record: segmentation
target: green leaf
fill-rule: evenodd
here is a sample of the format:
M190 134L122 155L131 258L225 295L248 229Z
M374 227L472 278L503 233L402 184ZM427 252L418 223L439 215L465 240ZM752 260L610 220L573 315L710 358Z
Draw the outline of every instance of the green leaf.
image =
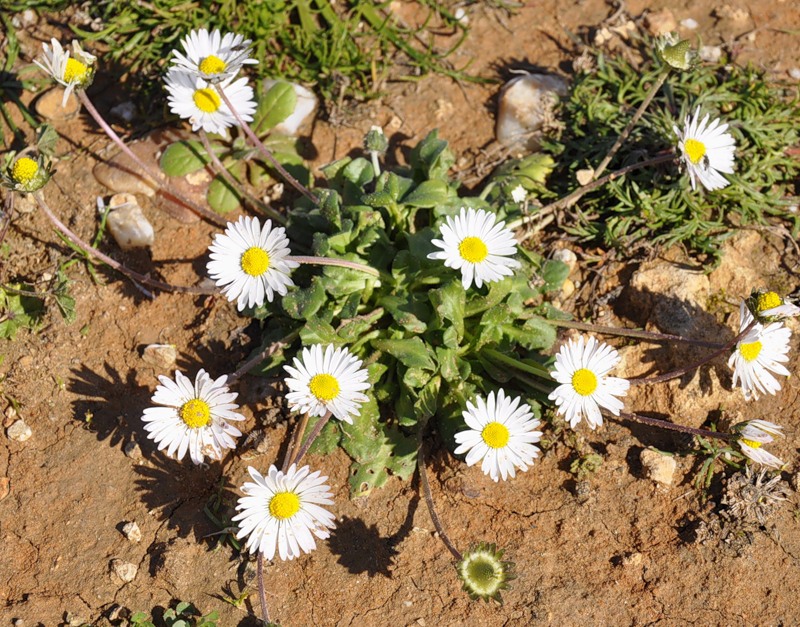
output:
M406 205L418 208L431 208L448 200L449 190L448 184L442 180L430 180L422 183L410 192L406 197L402 199L402 203Z
M433 376L419 393L417 402L414 404L414 408L417 420L426 420L432 417L436 413L438 405L438 395L442 382L440 376Z
M503 326L503 331L506 337L531 350L545 350L550 348L555 342L557 336L556 327L544 320L533 318L526 321L521 328L507 324Z
M390 354L403 364L409 368L415 368L431 370L435 370L436 366L427 346L419 337L415 337L407 339L395 339L373 340L372 345L376 349Z
M0 286L0 325L0 338L13 339L19 329L25 327L33 329L40 323L44 312L44 305L42 300L31 296L23 295L4 290ZM10 284L8 288L22 291L30 288L30 286L19 284Z
M334 329L330 324L315 317L307 319L305 325L300 328L300 337L304 345L321 344L340 344L341 342Z
M544 265L541 271L541 276L544 283L544 291L551 292L560 290L569 273L569 266L561 261L551 260L547 260Z
M409 389L416 390L423 388L430 380L433 374L430 371L418 368L408 368L403 376L403 382Z
M449 382L454 382L460 380L458 350L441 347L437 347L436 350L437 361L439 365L439 371L444 379Z
M464 333L464 319L466 299L466 293L461 283L457 280L453 280L443 287L429 292L429 298L439 318L439 328L446 328L450 325L455 332L457 337L456 347Z
M380 301L398 325L410 333L419 334L424 333L427 328L426 322L430 316L430 311L427 306L416 298L407 299L394 295L388 295Z
M239 208L241 204L241 197L238 191L231 187L220 175L216 175L209 185L207 196L207 200L210 207L217 212L223 214L233 211Z
M300 289L290 292L282 298L282 305L287 314L292 318L299 320L307 320L314 316L326 301L326 296L324 287L318 277L314 277L311 284L308 288Z
M357 187L363 189L365 185L371 182L374 178L374 170L371 162L363 158L359 157L348 163L342 170L341 175Z
M254 118L252 126L256 134L260 135L273 128L282 122L294 112L297 104L297 97L293 87L289 82L279 81L271 86L259 103Z
M424 179L439 179L446 180L448 171L455 162L455 158L448 148L448 143L438 138L438 130L434 129L411 151L410 162L415 172L417 180Z
M210 162L209 158L200 142L195 140L183 140L173 143L168 146L161 156L160 161L160 167L163 172L169 176L183 176L199 170L206 166Z
M320 434L314 441L309 449L309 453L319 455L327 455L333 452L339 444L341 439L341 431L337 421L332 421L328 422L322 430ZM310 432L319 417L309 422L308 429Z

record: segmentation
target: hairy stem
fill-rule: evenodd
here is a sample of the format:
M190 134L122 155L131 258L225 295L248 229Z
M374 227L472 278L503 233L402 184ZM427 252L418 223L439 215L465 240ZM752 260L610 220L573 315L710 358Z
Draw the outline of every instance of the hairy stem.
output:
M686 343L707 348L718 349L724 346L719 343L709 342L682 337L683 336L650 332L642 330L603 326L575 321L557 320L549 319L542 317L536 318L557 327L570 328L609 335L638 338L654 341L666 341Z
M737 435L690 427L658 419L648 417L633 413L620 412L619 418L634 421L664 429L680 432L703 437L714 438L726 441L731 441L736 439ZM604 412L608 417L612 414Z
M257 569L258 589L263 625L268 625L271 623L266 600L266 596L264 584L263 565L264 558L262 551L258 551L257 556Z
M428 478L425 461L424 448L424 444L420 435L417 453L417 459L420 481L424 497L431 519L440 538L450 552L457 561L462 561L463 556L457 549L451 541L444 529L436 511ZM424 429L419 432L422 433Z
M319 419L303 444L294 456L293 463L297 464L307 452L310 447L321 432L324 427L332 416L331 412L327 411L325 415ZM302 433L298 441L299 442L302 437ZM306 416L306 421L308 420L308 416Z
M228 384L234 383L250 370L262 361L269 357L279 350L287 346L299 336L299 331L295 331L288 334L283 338L269 345L260 352L247 360L231 375L227 379Z
M376 277L380 277L380 271L364 264L347 260L334 258L311 256L288 256L284 259L294 261L301 264L319 265L336 266L360 271Z

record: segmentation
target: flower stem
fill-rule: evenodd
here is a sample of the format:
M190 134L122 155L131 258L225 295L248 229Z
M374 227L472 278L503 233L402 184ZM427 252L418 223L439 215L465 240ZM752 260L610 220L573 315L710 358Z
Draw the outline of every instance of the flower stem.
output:
M231 375L228 377L227 384L233 384L251 369L262 361L269 357L279 350L287 346L299 336L299 329L288 334L284 338L272 343L263 350L246 361Z
M620 412L618 417L625 420L629 420L660 428L689 434L704 437L714 438L726 441L731 441L737 439L734 434L713 431L690 427L658 419L648 417L633 413ZM607 416L611 416L609 412L604 412Z
M669 74L669 68L663 70L656 82L652 85L650 90L636 112L605 157L595 170L593 179L600 177L613 157L634 128L658 91L661 88Z
M258 589L263 625L268 625L271 623L267 606L265 589L264 585L263 566L264 557L262 552L258 550L257 557L257 569Z
M59 220L47 205L41 192L37 192L33 195L39 206L62 234L71 242L90 256L99 260L138 283L161 290L171 292L214 295L218 293L217 288L208 288L184 286L177 286L150 278L134 271L104 254L83 240Z
M463 560L463 556L457 549L451 541L444 529L436 511L428 478L426 468L424 450L424 444L421 436L423 429L421 429L417 454L417 461L421 485L424 497L431 519L440 538L455 559L459 562Z
M330 411L327 411L326 414L319 419L301 447L294 456L293 463L297 464L307 452L310 447L321 432L324 427L330 419L332 415ZM298 440L298 444L302 438L302 432ZM308 419L308 415L305 416L306 423Z
M301 442L309 421L309 414L306 412L302 417L300 421L294 430L283 462L282 471L286 473L295 457L295 452Z
M166 197L186 207L215 225L223 227L227 225L227 221L217 214L191 201L180 194L174 191L163 183L159 176L155 173L128 147L111 127L106 122L99 113L83 90L75 90L82 104L101 128L123 152L127 156L143 171L162 192Z
M279 224L285 226L286 222L286 218L275 210L267 205L252 194L247 188L247 186L238 182L220 160L213 149L204 130L201 128L198 132L201 142L213 165L216 172L222 176L222 177L231 188L240 192L251 206L269 217Z
M484 348L480 352L494 360L522 371L544 379L548 381L553 381L548 371L545 367L538 364L534 365L523 362L494 349Z
M319 199L286 170L277 160L272 153L255 134L247 122L242 119L230 100L224 92L221 85L217 84L215 87L220 96L246 135L261 154L265 156L286 181L298 191L312 202L315 206L319 206Z
M337 266L360 271L371 275L380 278L380 271L364 264L347 260L334 258L311 256L288 256L284 258L302 264Z

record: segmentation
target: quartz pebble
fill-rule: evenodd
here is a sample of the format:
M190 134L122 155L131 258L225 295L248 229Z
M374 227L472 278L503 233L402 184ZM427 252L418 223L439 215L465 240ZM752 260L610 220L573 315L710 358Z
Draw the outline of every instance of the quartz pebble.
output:
M21 419L19 419L10 426L6 431L8 438L20 442L25 442L32 437L32 429Z
M138 572L138 567L134 564L116 558L110 561L110 569L113 576L115 576L124 583L128 583L134 580Z
M124 454L128 457L135 460L141 460L143 457L140 446L135 442L131 441L126 444L123 449Z
M680 22L680 25L688 30L694 30L698 28L698 22L692 18L686 18Z
M136 114L136 105L131 101L125 101L111 108L109 112L113 116L125 122L131 122L134 118Z
M110 202L110 210L107 220L108 228L118 245L124 250L129 250L137 248L144 248L152 245L154 241L154 229L143 213L134 195L126 193L113 195Z
M6 498L10 492L10 479L7 477L0 477L0 501Z
M719 61L722 55L722 51L721 47L717 46L702 46L698 52L699 56L702 61L707 62L715 63Z
M571 250L567 248L563 248L555 251L552 256L553 260L562 262L568 266L570 275L574 271L577 265L577 255Z
M567 94L567 82L559 76L539 74L528 74L516 77L505 84L500 93L496 130L496 140L506 147L516 146L529 150L536 150L539 146L537 134L553 120L553 110L559 99Z
M640 456L641 462L647 476L654 481L668 486L672 484L677 463L674 457L660 453L650 449L644 449Z
M304 86L294 83L289 82L295 92L296 98L296 105L294 111L284 120L271 130L276 133L292 136L297 136L299 129L303 126L306 121L310 121L318 105L318 100L315 94ZM264 82L264 89L268 90L274 85L279 82L287 82L289 81L268 80Z
M800 80L800 68L791 68L788 72L789 76L794 79L796 80Z
M168 344L150 344L143 349L142 359L147 364L162 370L170 370L176 363L177 355L176 346Z
M132 521L125 524L122 528L122 532L128 540L134 543L139 543L142 539L142 534L140 529L137 523Z

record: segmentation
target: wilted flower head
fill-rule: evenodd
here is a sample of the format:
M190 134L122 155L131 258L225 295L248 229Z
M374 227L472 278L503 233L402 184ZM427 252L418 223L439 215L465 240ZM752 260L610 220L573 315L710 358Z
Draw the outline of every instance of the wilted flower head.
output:
M800 314L800 308L773 291L759 290L755 290L747 300L746 304L751 313L762 322L767 323L789 317L794 317Z
M462 559L457 565L458 574L463 583L463 588L473 600L482 599L486 601L493 600L502 603L501 590L509 587L508 582L516 577L513 573L514 563L502 560L504 550L497 550L495 543L481 543L472 547L464 554Z
M774 441L775 437L783 436L783 427L768 421L757 419L734 425L733 430L738 433L737 442L745 456L762 465L774 468L782 468L784 462L762 448L764 444L768 444Z
M666 33L657 39L655 43L656 49L656 53L661 60L672 68L679 70L687 70L691 68L694 63L696 56L696 52L692 49L688 40L680 40L676 33Z
M11 158L2 177L4 185L12 190L23 193L35 192L42 188L48 181L51 175L51 167L42 154L35 158L23 155L16 158Z
M94 76L96 57L82 50L80 44L73 39L72 46L72 58L69 51L65 51L54 37L51 41L52 51L46 43L42 44L44 52L41 62L38 58L33 62L46 72L59 83L66 87L62 102L63 107L72 90L77 87L83 89L90 85Z

